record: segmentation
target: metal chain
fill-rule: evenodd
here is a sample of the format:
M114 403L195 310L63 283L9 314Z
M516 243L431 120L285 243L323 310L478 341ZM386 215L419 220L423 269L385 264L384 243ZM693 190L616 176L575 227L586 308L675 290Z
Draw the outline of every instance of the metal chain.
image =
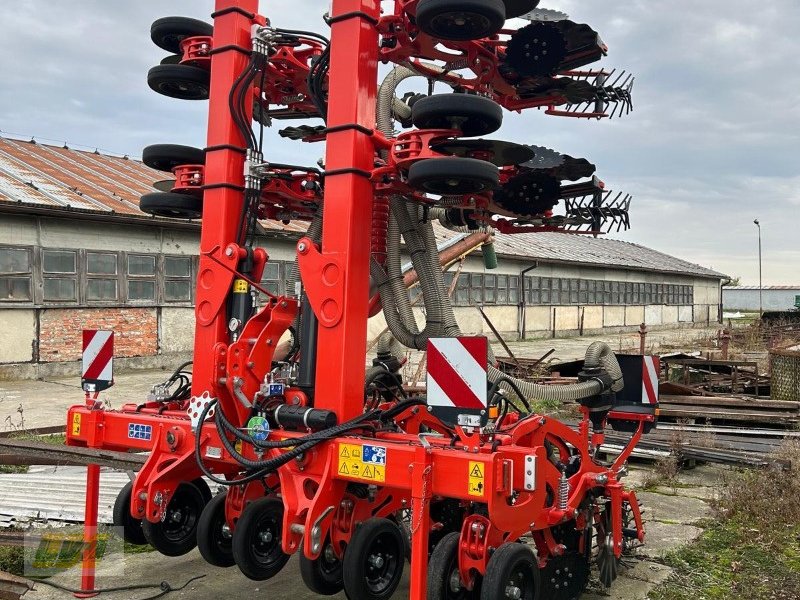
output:
M411 521L412 520L410 533L413 536L422 524L422 510L418 511L414 511L412 507ZM421 507L424 508L424 505L427 501L428 477L432 470L432 466L428 465L423 472L422 476L423 480L422 499L422 503ZM414 522L417 518L414 512L418 512L421 514L415 527Z

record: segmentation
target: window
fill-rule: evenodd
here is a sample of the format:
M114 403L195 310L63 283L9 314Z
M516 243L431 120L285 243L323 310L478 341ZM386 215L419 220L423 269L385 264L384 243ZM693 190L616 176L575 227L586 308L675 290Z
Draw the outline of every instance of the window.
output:
M590 304L594 304L598 303L598 296L597 292L598 284L595 280L589 280L588 283L588 298L587 302Z
M456 288L454 296L455 298L455 304L459 306L469 306L469 293L470 277L468 273L460 273L456 284Z
M118 300L118 257L117 253L86 252L86 274L85 297L87 302L112 302Z
M496 292L496 279L497 279L495 275L485 275L484 280L484 302L493 304L497 301Z
M117 279L87 279L86 295L86 299L90 301L112 301L117 299Z
M520 276L511 276L509 277L508 300L509 304L515 305L519 304L520 300Z
M481 304L483 301L483 275L479 274L471 274L470 277L471 282L470 293L470 303Z
M43 250L42 255L43 287L43 300L47 302L73 302L77 300L77 251L65 250Z
M579 280L575 279L569 279L569 296L568 303L573 304L577 304L579 296L578 294L579 288ZM564 289L564 283L566 283L566 280L562 280L562 292ZM564 302L563 293L562 295L562 302Z
M281 263L277 261L269 261L265 266L261 282L262 286L274 295L280 295L281 291Z
M497 275L497 303L501 305L508 305L508 282L509 278L508 275Z
M129 302L144 303L153 303L157 300L156 293L156 257L152 255L129 254L127 257L127 299Z
M588 280L579 280L578 283L579 287L578 288L579 291L578 296L578 303L583 304L588 303Z
M167 302L190 302L192 299L192 258L188 256L166 256L164 259L164 300Z
M31 291L31 251L27 249L2 247L0 251L0 300L7 301L28 301L32 300Z
M117 275L117 255L110 253L103 253L87 252L86 256L87 260L87 275ZM131 256L129 260L134 259Z

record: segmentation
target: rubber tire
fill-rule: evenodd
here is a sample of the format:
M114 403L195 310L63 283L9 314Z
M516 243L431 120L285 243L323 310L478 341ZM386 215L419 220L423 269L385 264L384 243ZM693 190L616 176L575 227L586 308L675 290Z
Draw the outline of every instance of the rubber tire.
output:
M141 196L139 206L141 211L155 216L179 219L197 219L201 217L202 213L202 199L193 195L170 192L155 192Z
M409 169L407 181L410 186L422 191L440 195L458 195L479 193L497 188L499 184L499 169L494 165L486 161L469 158L446 157L446 158L425 159L414 163Z
M181 53L180 44L186 37L213 36L213 25L203 21L191 18L176 16L170 16L157 19L152 23L150 31L151 39L155 45L170 53L177 54Z
M506 10L505 3L501 0L419 0L416 11L416 22L420 30L432 37L437 39L462 41L480 39L494 35L503 27L506 19ZM447 16L455 13L465 13L472 16L467 25L461 27L446 23Z
M226 524L225 515L225 504L227 491L213 497L206 505L200 517L197 527L197 546L201 555L209 564L219 567L231 567L235 564L232 552L230 537L226 541L222 535L222 526Z
M477 597L476 589L470 591L463 588L457 592L450 589L450 579L453 571L458 569L457 561L460 536L460 532L450 532L441 538L429 556L427 587L427 600L470 600Z
M310 590L320 595L327 596L335 595L342 591L343 587L343 569L342 562L337 559L335 563L331 563L325 559L324 550L316 560L308 559L301 551L299 554L299 564L301 577L308 588ZM323 548L327 547L327 541Z
M147 545L148 543L142 529L142 521L132 516L130 511L133 482L129 481L120 491L114 503L112 522L114 526L121 529L123 540L129 544L140 545Z
M150 68L147 77L147 81L150 88L160 94L168 97L186 100L207 100L209 96L210 72L206 69L184 64L161 64Z
M197 536L196 532L199 519L205 505L205 501L202 492L191 483L186 482L179 485L169 503L166 510L175 503L176 499L180 499L180 503L185 509L188 505L191 510L189 517L190 524L188 531L183 531L179 537L174 535L165 528L165 522L152 523L146 519L142 521L142 528L148 543L161 553L167 556L182 556L195 548Z
M489 559L486 569L486 574L483 581L480 598L482 600L495 600L506 597L506 587L514 571L521 567L531 575L531 588L525 592L519 600L540 600L540 590L541 584L539 566L535 555L530 547L521 543L507 543L500 546Z
M205 152L201 149L189 146L173 144L154 144L144 148L142 152L142 161L146 166L160 171L171 172L175 167L183 165L202 165L205 161Z
M503 119L502 107L491 99L473 94L452 93L428 96L415 102L412 107L412 122L419 129L450 129L455 128L461 130L463 137L470 137L487 135L496 131L501 127ZM454 119L463 120L455 124Z
M284 554L280 545L281 541L280 530L283 518L283 502L276 498L265 497L254 501L245 508L236 524L233 535L232 544L233 557L241 572L250 579L260 581L269 579L277 575L286 564L291 555ZM277 542L277 546L273 545L269 550L269 561L266 565L253 556L253 536L257 534L259 525L267 517L271 517L278 525L277 535L273 537L273 541Z
M348 600L389 600L396 590L401 580L405 563L405 543L402 533L397 525L389 519L381 518L370 518L357 528L345 550L343 562L344 589ZM379 591L371 590L367 581L366 556L376 538L385 535L391 536L394 547L395 571L385 586Z

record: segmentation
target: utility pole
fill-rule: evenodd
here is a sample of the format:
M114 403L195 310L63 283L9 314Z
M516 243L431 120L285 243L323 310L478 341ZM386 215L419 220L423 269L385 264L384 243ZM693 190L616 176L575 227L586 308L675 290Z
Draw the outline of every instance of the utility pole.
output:
M763 296L762 273L762 255L761 232L760 221L756 219L752 222L757 226L758 230L758 253L759 275L759 313L760 319L763 318Z

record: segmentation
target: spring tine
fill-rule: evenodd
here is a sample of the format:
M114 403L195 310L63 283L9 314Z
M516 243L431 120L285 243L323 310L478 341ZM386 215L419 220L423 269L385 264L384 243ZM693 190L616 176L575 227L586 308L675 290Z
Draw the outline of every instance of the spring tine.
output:
M626 71L624 70L620 72L620 73L617 77L615 81L614 81L609 85L606 87L610 87L614 88L618 86L617 85L620 79L625 75Z

